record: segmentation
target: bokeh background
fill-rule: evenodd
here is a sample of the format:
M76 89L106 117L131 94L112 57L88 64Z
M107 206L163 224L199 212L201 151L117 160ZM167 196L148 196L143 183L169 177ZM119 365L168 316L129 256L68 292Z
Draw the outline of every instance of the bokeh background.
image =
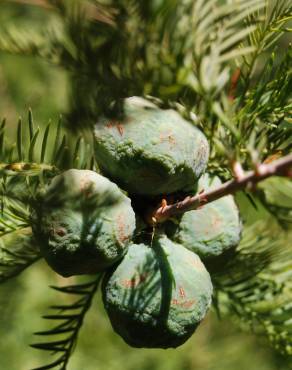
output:
M126 345L113 331L103 309L99 293L97 294L90 311L87 315L73 356L69 365L69 370L241 370L285 370L292 369L292 365L286 360L272 350L264 339L254 335L242 328L239 322L229 317L218 318L212 310L195 334L186 344L175 350L155 350L133 349ZM46 323L40 316L49 312L49 305L69 299L50 289L47 285L61 285L72 283L72 279L63 279L52 272L42 260L17 277L0 287L0 370L26 370L45 364L49 358L42 352L28 347L35 339L32 333L46 328ZM14 56L0 53L0 117L6 117L10 135L14 133L19 115L26 119L29 106L33 109L35 122L38 126L46 125L49 120L56 121L61 113L66 111L69 92L67 78L64 71L36 58ZM37 7L17 4L13 1L0 1L0 24L4 26L9 23L17 25L34 22L41 28L48 20L48 14ZM254 218L261 217L259 212Z

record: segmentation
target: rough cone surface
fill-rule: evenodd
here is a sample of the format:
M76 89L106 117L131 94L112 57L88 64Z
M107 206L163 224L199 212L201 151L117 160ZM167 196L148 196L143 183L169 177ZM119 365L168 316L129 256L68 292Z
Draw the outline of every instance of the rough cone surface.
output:
M112 265L125 254L135 228L135 216L131 206L130 199L125 196L117 186L106 178L92 171L86 170L77 170L71 169L54 178L43 195L40 208L36 210L34 218L34 232L41 241L41 251L48 263L55 271L64 276L96 273Z
M103 301L114 330L130 345L134 347L163 348L176 347L184 343L193 333L206 314L211 302L212 286L209 274L198 256L178 244L172 242L164 236L153 242L152 247L144 244L132 244L127 254L113 272L108 272L103 283Z
M95 127L95 145L96 159L103 172L131 193L146 195L168 194L178 191L188 191L194 188L196 182L205 169L208 160L209 146L204 134L188 121L184 119L175 111L170 109L166 110L161 109L144 99L135 97L125 99L125 118L119 122L105 118L101 118Z
M199 255L202 259L207 258L215 257L220 255L224 252L235 246L239 243L241 236L241 224L239 215L239 211L234 200L233 196L230 195L208 204L197 210L186 212L182 217L178 227L172 239ZM199 181L199 191L203 189L208 190L221 184L220 178L212 178L205 174Z

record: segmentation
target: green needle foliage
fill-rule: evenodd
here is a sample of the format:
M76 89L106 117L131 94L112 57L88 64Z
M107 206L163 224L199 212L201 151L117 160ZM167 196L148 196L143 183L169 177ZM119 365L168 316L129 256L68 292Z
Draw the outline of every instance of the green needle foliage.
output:
M0 284L16 275L39 258L38 247L31 238L30 208L38 202L37 194L52 177L66 169L73 168L98 170L93 157L90 131L100 116L106 114L116 118L123 117L123 98L134 95L147 97L163 107L171 107L193 120L194 124L202 129L209 140L211 151L208 171L228 180L232 177L232 163L238 161L246 168L252 168L262 161L268 162L291 151L292 114L292 51L285 38L291 32L292 0L152 0L146 1L124 0L47 0L39 3L47 17L45 24L40 26L27 19L18 24L4 24L0 26L0 52L40 57L67 71L70 87L70 108L56 125L52 121L43 128L36 126L30 110L27 121L19 120L14 141L7 138L5 119L0 125L0 180L1 202L0 233ZM292 216L291 179L273 178L264 182L252 193L241 194L240 212L245 219L242 242L234 252L223 257L221 263L209 267L212 272L215 286L215 307L222 316L231 313L255 332L267 336L278 351L286 355L292 354L292 305L292 253L290 247ZM57 360L38 369L65 369L84 318L100 280L99 276L91 283L56 289L62 292L82 296L75 304L54 306L57 313L46 317L51 320L60 320L60 324L40 334L48 339L32 346L57 354ZM246 214L255 214L262 219L255 223ZM280 52L280 42L287 42L285 53ZM63 338L50 341L51 336L59 335Z
M257 193L262 203L266 209L272 216L278 220L279 226L286 230L291 230L292 220L292 214L291 210L292 206L292 184L291 180L287 179L281 179L279 182L279 178L271 178L266 181L259 188Z
M214 283L218 284L216 302L219 309L233 312L244 324L248 323L254 332L261 335L266 335L277 349L284 354L292 355L292 329L291 320L292 308L291 304L292 286L292 259L288 235L281 232L280 228L273 220L268 218L267 222L259 221L244 229L243 238L234 255L223 262L224 270L215 272ZM269 219L269 228L266 226Z
M36 335L55 339L48 342L43 342L30 345L35 348L51 352L58 355L57 359L47 365L46 365L33 370L58 369L65 370L71 354L77 339L78 334L83 322L86 313L91 305L92 299L99 285L101 279L101 275L98 275L94 280L88 283L63 287L51 287L55 290L70 295L76 295L80 297L74 303L65 305L55 305L50 308L54 310L54 314L43 316L43 318L58 323L52 329L35 333Z

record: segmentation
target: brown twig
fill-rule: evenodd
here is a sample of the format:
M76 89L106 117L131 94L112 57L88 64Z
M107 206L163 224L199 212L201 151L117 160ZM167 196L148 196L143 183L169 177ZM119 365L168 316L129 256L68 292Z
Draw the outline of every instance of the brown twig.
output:
M229 92L228 97L231 101L233 101L235 97L235 94L237 87L240 76L241 71L240 68L237 68L234 72L232 76L231 77Z
M234 179L222 184L216 188L208 191L204 191L191 197L189 196L179 202L169 205L160 206L151 213L150 217L146 217L153 223L160 223L165 221L171 217L177 215L196 209L227 195L229 195L241 190L254 187L259 182L271 176L285 176L292 177L292 154L286 156L267 164L264 163L258 166L255 171L250 171L246 173L238 179Z

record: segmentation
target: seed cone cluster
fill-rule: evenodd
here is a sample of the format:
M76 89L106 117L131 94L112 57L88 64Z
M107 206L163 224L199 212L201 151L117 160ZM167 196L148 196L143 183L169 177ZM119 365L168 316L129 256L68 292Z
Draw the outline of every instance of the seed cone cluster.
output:
M134 97L125 100L125 115L121 121L114 121L104 117L97 122L94 133L95 141L96 160L105 177L92 171L84 170L69 170L53 179L41 196L40 206L33 213L33 230L41 245L41 251L48 263L55 271L64 276L105 272L102 288L103 302L114 330L130 345L135 347L162 348L176 347L182 344L192 335L210 307L212 294L211 278L203 262L214 259L239 244L241 227L238 210L232 196L224 197L198 210L188 212L176 220L168 221L153 231L143 220L145 207L163 197L198 191L219 185L221 181L204 173L208 160L209 146L203 133L173 110L163 110L145 99Z

